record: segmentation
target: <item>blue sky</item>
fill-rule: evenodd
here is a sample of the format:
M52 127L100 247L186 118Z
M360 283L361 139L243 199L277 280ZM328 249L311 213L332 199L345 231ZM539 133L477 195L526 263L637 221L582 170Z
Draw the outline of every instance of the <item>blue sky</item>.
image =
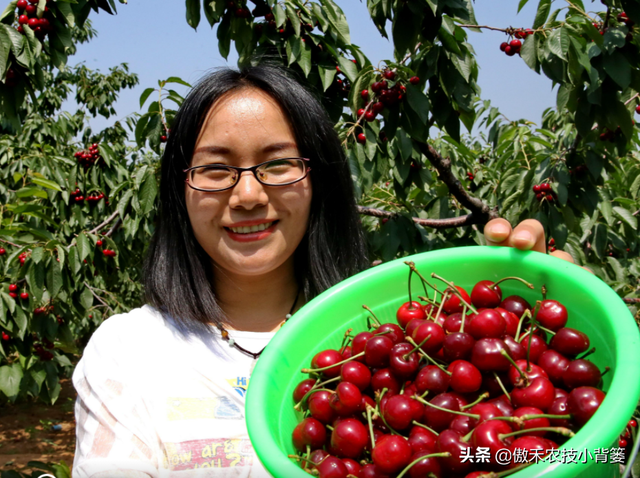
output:
M99 36L87 44L79 45L77 54L69 59L70 64L85 62L87 67L105 72L112 66L126 62L131 70L140 76L140 85L134 89L123 92L116 106L118 115L107 120L100 118L92 121L92 128L98 130L129 114L140 111L139 98L144 88L157 86L157 80L176 75L193 84L212 67L234 66L237 58L232 52L227 62L218 54L216 34L204 19L196 32L185 21L185 5L183 0L131 0L125 5L118 4L118 15L111 16L103 12L90 15ZM469 39L475 50L480 67L479 80L483 99L488 99L510 120L525 118L539 124L543 109L555 105L555 94L550 80L530 70L518 56L508 57L499 50L499 44L507 38L503 33L486 30L480 33L469 32ZM374 64L386 58L392 58L392 49L389 41L381 37L369 18L365 0L336 0L346 14L350 26L352 42L360 46ZM533 0L518 14L516 0L487 0L474 3L479 24L500 27L528 27L532 24L538 2ZM186 88L175 88L182 94Z

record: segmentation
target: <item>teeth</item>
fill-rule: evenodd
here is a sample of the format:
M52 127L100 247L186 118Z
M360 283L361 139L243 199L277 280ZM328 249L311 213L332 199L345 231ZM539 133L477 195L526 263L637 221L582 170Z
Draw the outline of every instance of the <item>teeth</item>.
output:
M262 231L272 226L274 222L271 222L253 226L235 227L229 227L229 229L236 233L244 234Z

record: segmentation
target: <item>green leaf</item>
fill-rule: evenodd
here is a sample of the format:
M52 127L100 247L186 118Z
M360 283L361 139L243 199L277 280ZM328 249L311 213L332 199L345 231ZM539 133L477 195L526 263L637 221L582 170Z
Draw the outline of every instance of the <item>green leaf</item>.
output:
M563 248L566 242L568 235L568 231L567 226L562 216L556 208L552 207L550 210L550 224L551 234L555 241L558 248Z
M82 292L80 296L80 305L86 310L90 309L92 307L94 298L92 293L90 289L87 287L85 287Z
M32 177L31 182L43 187L60 192L62 192L62 190L58 184L56 182L42 178Z
M629 211L621 207L616 206L612 208L616 216L620 218L624 222L629 225L632 229L637 230L638 226L637 222L637 218Z
M352 83L356 81L358 74L357 66L350 60L341 56L340 55L337 59L341 70L347 77Z
M165 83L173 83L182 85L190 88L193 86L180 78L175 76L173 76L168 78L165 81Z
M636 199L638 194L638 192L640 189L640 175L638 175L634 180L631 186L629 191L633 198Z
M294 29L296 37L300 37L300 19L296 13L296 10L289 4L285 5L286 10L286 14L292 25Z
M60 269L60 265L55 261L52 261L47 269L46 280L46 284L47 290L52 299L53 298L56 297L58 293L61 289L63 284L62 281L62 274Z
M312 52L311 47L307 42L302 42L300 56L298 60L298 63L305 74L308 78L312 68Z
M4 291L0 291L0 297L1 297L11 313L15 312L16 305L15 300L11 297L5 292Z
M36 264L38 264L43 258L44 254L44 250L42 247L38 247L34 249L33 250L31 254L31 260Z
M603 224L599 223L595 225L592 240L592 247L598 258L603 259L604 257L604 252L608 242L607 233L607 227Z
M13 363L13 364L0 367L0 389L12 402L18 394L20 386L20 383L23 377L23 370L19 363Z
M348 23L341 9L331 0L320 0L323 7L324 7L327 18L332 27L338 36L344 43L349 44L351 43Z
M229 14L223 16L222 20L219 25L217 31L218 47L220 55L227 60L230 50L230 44L231 38L230 34L231 20Z
M607 256L607 260L611 266L615 274L617 283L618 282L625 282L626 276L626 275L623 268L618 260L613 257Z
M153 208L154 210L155 203L154 203L158 190L156 179L153 174L149 173L143 183L139 191L139 199L142 209L142 215L147 215Z
M610 54L603 57L603 67L605 71L621 88L625 89L630 85L631 79L631 66L623 54L616 50Z
M196 31L200 21L200 11L201 9L200 0L186 0L186 15L187 23Z
M126 210L133 195L133 190L128 190L123 196L118 203L117 207L117 211L118 211L121 219L124 220L125 216Z
M407 88L406 92L409 106L414 110L422 121L425 125L428 120L430 108L430 104L428 98L419 87L410 84L405 87Z
M34 301L39 302L41 299L43 294L44 282L45 277L44 268L35 264L32 264L26 276L27 281L29 285L30 291L33 295Z
M570 37L568 31L568 29L563 27L559 29L553 30L549 36L547 42L549 49L552 53L563 60L567 61L567 54L569 50L570 42Z
M551 6L552 0L540 0L533 25L532 27L534 30L542 27L545 23L549 15Z
M277 3L273 9L273 13L275 18L276 26L278 28L282 27L285 24L286 20L286 13L279 3Z
M77 240L77 249L80 260L81 261L87 258L90 253L91 249L91 243L88 238L86 234L80 233L77 237L76 242Z
M528 2L530 0L520 0L519 4L518 5L517 13L519 13L522 9Z
M24 187L15 192L18 198L37 197L45 199L49 199L47 193L43 190L39 188L35 187Z
M334 80L336 73L337 73L334 67L327 67L322 65L318 65L318 70L323 87L323 91L326 91L330 87Z
M140 108L142 108L144 104L147 100L150 95L155 91L157 91L153 88L148 88L144 90L140 97Z

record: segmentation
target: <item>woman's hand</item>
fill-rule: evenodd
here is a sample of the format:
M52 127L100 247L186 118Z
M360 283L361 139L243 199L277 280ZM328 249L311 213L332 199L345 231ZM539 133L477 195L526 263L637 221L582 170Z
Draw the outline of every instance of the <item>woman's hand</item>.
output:
M541 223L534 219L528 219L521 222L513 229L508 221L501 218L490 220L484 227L484 233L487 245L514 247L521 250L531 250L543 253L546 253L546 243L544 229ZM564 251L554 251L549 255L574 263L572 256ZM592 272L590 269L584 267L587 271Z

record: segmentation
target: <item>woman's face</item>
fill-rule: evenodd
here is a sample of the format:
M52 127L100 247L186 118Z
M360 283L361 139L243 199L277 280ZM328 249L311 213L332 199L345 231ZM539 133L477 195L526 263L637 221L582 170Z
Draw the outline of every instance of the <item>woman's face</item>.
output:
M202 192L185 185L187 211L196 239L219 268L232 275L259 276L292 264L294 252L307 230L312 190L309 177L288 186L265 186L258 182L252 172L244 171L234 188L220 192ZM222 164L240 167L249 167L274 159L300 156L293 131L285 114L275 100L261 90L246 88L227 94L217 101L208 113L196 143L191 165ZM267 225L267 229L257 232L245 232L247 227Z

